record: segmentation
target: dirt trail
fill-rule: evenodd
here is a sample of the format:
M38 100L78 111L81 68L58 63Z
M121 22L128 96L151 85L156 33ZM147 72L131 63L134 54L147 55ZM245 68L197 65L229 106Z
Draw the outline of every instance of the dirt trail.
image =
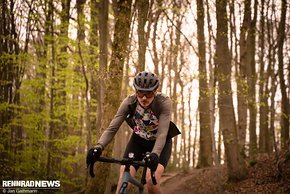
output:
M161 181L161 188L164 194L196 194L219 193L219 190L226 194L233 193L290 193L290 154L288 150L285 154L281 154L278 165L273 155L261 155L258 159L256 163L251 166L247 166L247 177L242 181L231 183L227 182L227 176L226 169L224 166L199 169L194 169L190 171L186 172L165 173Z
M217 176L221 177L219 181L221 182L221 185L225 180L226 175L224 168L217 169L215 168L206 168L202 169L194 169L188 172L184 173L175 173L171 174L169 177L162 177L161 184L162 192L165 194L174 194L179 193L183 194L202 193L217 193L218 191L218 183L217 185L218 180Z

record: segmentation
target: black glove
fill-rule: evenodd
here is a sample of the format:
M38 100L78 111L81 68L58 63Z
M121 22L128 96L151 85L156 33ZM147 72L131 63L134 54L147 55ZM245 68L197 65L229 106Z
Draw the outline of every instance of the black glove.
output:
M156 171L159 161L159 158L157 154L155 153L146 153L145 157L144 159L146 164L151 170L152 171Z
M100 156L102 153L103 147L99 144L97 145L93 148L91 148L88 152L86 160L87 168L90 165L94 165L94 164Z

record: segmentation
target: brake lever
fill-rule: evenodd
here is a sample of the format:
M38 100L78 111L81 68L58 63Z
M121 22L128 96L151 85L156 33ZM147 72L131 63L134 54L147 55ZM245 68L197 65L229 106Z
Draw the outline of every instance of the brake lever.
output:
M95 163L89 165L89 173L91 177L95 177L94 170L94 164Z
M155 171L152 171L150 168L151 174L151 178L153 185L157 185L157 181L155 175ZM147 161L148 163L148 158L149 154L148 156L149 152L148 152L144 155L147 157L144 158L146 163Z
M157 185L157 183L155 175L155 171L151 171L151 177L153 185Z

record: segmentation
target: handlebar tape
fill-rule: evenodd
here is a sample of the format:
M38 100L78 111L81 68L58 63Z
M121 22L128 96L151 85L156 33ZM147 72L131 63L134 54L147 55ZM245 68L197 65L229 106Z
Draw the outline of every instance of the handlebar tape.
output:
M144 162L140 161L136 161L128 159L124 159L120 160L112 158L102 157L100 157L96 160L100 162L113 163L118 163L122 165L130 164L131 165L142 166L146 166L146 164Z

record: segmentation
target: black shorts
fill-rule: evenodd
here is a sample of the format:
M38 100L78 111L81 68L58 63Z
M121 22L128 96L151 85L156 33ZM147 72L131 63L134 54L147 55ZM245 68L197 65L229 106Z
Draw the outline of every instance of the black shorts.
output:
M151 141L150 140L146 140L133 133L127 145L125 152L123 156L124 158L128 158L128 154L130 153L134 153L134 159L138 161L142 161L146 153L147 152L151 152L154 146L155 142L155 140ZM167 139L163 149L160 155L159 159L159 163L163 165L164 167L164 169L167 165L171 155L172 144L172 140L171 139ZM135 166L134 166L137 172L138 168Z

